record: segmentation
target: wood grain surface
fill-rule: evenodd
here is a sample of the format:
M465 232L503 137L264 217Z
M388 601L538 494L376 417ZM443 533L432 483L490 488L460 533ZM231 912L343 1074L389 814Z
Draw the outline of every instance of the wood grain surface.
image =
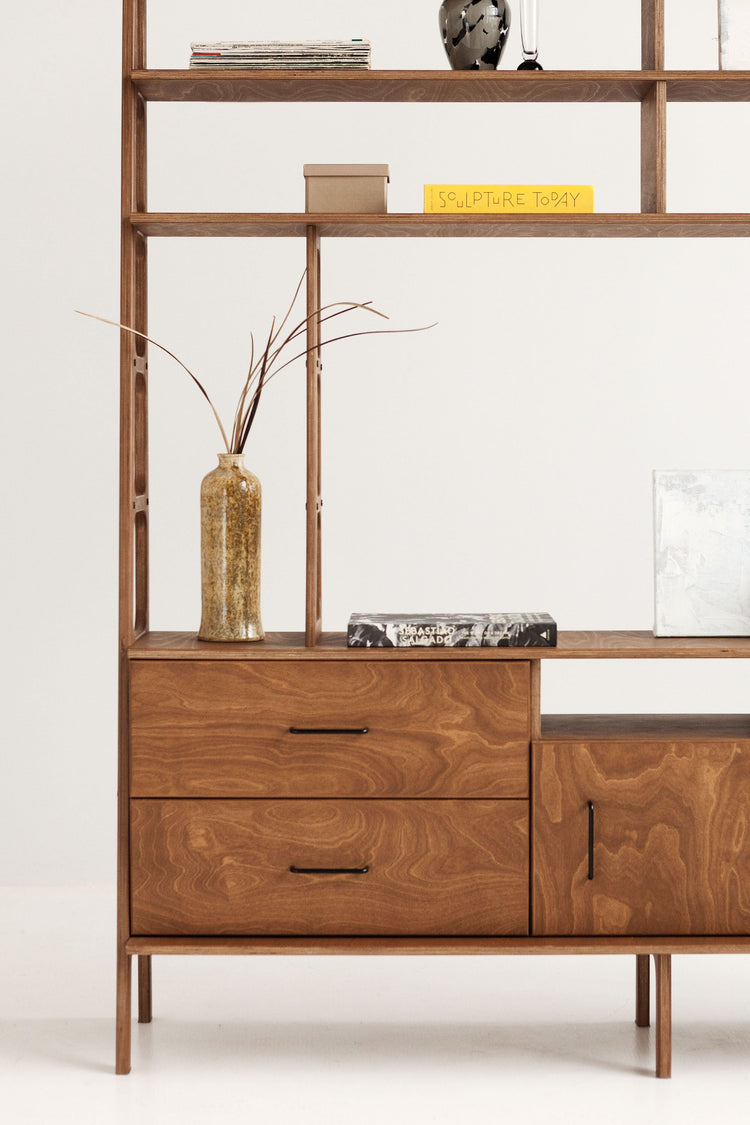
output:
M129 954L197 955L328 956L436 956L457 955L496 956L650 956L656 954L687 955L750 955L750 937L613 937L589 936L567 937L512 936L488 937L412 937L386 936L320 937L156 936L131 936L126 947Z
M533 932L540 935L608 935L612 934L741 935L750 933L750 836L747 823L750 804L750 742L587 742L535 743L533 747ZM593 879L588 878L588 801L594 805Z
M530 679L528 663L390 664L367 662L202 662L163 661L131 663L132 796L289 797L381 796L524 797L528 792L530 720ZM337 733L293 734L290 729L346 730L368 729L366 734Z
M134 934L382 935L391 934L499 935L528 933L528 805L522 801L398 801L136 800L132 802L132 925ZM291 874L291 866L322 868L369 868L366 874Z
M655 80L657 74L641 71L548 71L543 72L419 70L330 72L255 72L230 68L206 70L138 70L130 77L136 90L148 101L301 102L356 102L361 101L423 103L459 102L636 102L641 100Z
M565 215L451 215L412 213L361 214L247 213L193 213L135 212L129 217L134 230L145 237L285 237L304 238L312 220L320 238L414 237L419 238L537 237L607 238L652 237L661 238L710 237L747 237L750 233L750 213L696 213L642 214L638 212ZM664 150L650 147L650 141L644 153L644 174L648 183L653 177L646 173L645 165Z
M269 633L259 644L224 644L199 641L195 633L181 632L149 632L134 642L127 653L131 660L232 660L261 661L293 658L303 660L380 661L391 663L415 661L438 662L484 661L499 662L559 659L750 659L750 637L726 638L655 638L652 632L620 630L574 631L558 631L558 646L547 648L451 648L347 649L345 633L322 633L316 648L304 648L304 632ZM750 235L750 214L747 228Z
M640 102L659 80L665 83L669 101L705 102L750 100L750 79L747 72L685 71L645 68L640 71L564 71L522 72L513 71L479 72L436 70L369 71L345 73L262 73L233 70L216 71L136 69L130 77L134 89L148 101L306 102L344 102L359 101L421 103L456 102L612 102ZM650 43L644 43L644 58L663 56L663 33L653 27Z

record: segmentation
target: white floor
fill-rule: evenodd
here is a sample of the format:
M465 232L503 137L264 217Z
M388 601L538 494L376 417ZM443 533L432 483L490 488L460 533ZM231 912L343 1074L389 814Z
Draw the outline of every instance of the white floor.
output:
M114 893L108 889L5 889L0 891L0 1117L5 1124L83 1125L251 1122L255 1125L364 1125L483 1122L598 1122L721 1123L748 1119L747 1081L750 1065L750 957L683 957L673 959L674 1014L673 1079L653 1078L653 1032L633 1024L634 962L633 957L503 958L154 958L154 1022L134 1027L133 1070L127 1078L114 1076Z

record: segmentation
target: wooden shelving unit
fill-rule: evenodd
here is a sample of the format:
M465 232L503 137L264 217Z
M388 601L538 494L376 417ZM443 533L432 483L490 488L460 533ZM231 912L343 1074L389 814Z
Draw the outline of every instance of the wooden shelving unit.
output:
M726 826L750 811L750 721L747 716L541 716L540 669L549 659L748 659L750 639L658 638L643 632L562 632L555 650L348 650L343 635L322 633L319 325L312 318L308 334L306 607L304 629L253 645L207 644L184 632L150 632L148 605L148 368L146 343L123 332L121 355L120 658L117 1072L130 1069L131 957L139 957L139 1020L150 1021L152 954L370 953L375 954L627 953L636 957L636 1023L649 1022L649 957L654 956L657 992L656 1074L669 1076L671 953L750 952L750 851ZM642 0L641 71L463 73L447 71L323 73L147 70L145 0L123 0L123 52L121 321L147 333L147 256L150 237L292 237L306 241L308 312L320 304L320 247L324 239L350 237L748 237L750 214L669 214L666 209L666 127L669 102L750 102L750 73L665 71L663 0ZM146 114L150 102L638 103L640 112L640 212L581 216L493 216L153 213L147 209ZM385 839L428 840L419 885L408 885L409 855L392 855L393 843L357 844L360 821ZM287 866L304 850L317 856L312 873ZM339 853L348 855L347 869L319 860ZM628 834L617 836L622 809L632 818ZM687 889L681 914L670 881ZM332 897L329 878L350 880ZM561 823L554 803L573 810ZM251 876L256 853L266 857Z

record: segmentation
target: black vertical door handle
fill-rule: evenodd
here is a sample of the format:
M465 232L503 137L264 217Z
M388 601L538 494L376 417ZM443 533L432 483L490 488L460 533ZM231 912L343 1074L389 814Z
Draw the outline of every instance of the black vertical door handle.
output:
M594 876L594 803L590 800L587 803L588 809L588 880L593 880Z

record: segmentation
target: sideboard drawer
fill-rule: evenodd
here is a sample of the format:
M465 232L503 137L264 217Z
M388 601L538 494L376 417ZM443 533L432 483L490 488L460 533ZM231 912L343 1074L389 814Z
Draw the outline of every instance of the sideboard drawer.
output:
M356 661L134 661L131 672L131 794L137 797L527 797L530 739L530 673L527 661Z
M520 935L528 933L528 807L525 801L175 800L131 801L132 927L133 934L336 935Z

